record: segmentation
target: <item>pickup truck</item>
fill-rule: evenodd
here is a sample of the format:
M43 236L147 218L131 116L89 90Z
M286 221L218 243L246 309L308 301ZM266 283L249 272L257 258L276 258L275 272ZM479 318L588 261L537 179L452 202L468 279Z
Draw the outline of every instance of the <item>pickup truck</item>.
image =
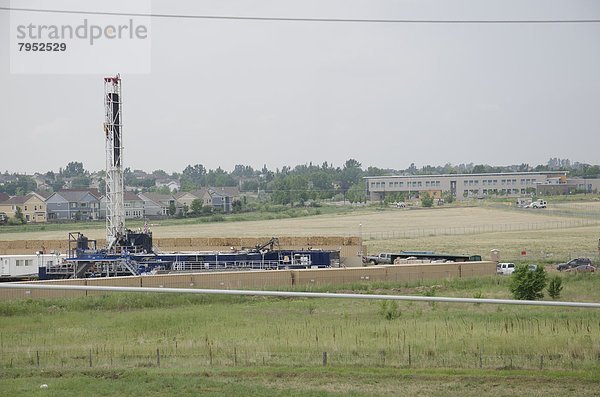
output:
M504 275L510 275L514 272L515 268L515 264L513 263L498 263L497 266L497 274Z
M535 201L525 206L525 208L546 208L547 206L547 202L544 200L540 199Z
M368 263L373 265L380 264L391 264L392 262L392 258L391 260L392 254L390 253L380 253L376 256L363 256L362 259L363 263Z

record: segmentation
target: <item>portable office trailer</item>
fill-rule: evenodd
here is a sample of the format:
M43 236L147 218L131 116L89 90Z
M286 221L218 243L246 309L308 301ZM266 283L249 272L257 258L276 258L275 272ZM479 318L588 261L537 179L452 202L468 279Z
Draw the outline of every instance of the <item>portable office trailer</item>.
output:
M5 279L34 278L33 277L38 277L39 269L49 266L55 266L61 264L66 255L58 254L49 254L37 253L39 254L19 255L0 255L0 278Z

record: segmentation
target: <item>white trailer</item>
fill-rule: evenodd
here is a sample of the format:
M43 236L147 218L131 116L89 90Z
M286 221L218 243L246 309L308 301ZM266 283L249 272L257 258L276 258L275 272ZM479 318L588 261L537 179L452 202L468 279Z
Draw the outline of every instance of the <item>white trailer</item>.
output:
M37 253L38 254L22 255L0 255L0 279L26 278L33 277L37 277L39 273L39 268L54 265L60 264L66 256L64 254L54 253L47 254Z

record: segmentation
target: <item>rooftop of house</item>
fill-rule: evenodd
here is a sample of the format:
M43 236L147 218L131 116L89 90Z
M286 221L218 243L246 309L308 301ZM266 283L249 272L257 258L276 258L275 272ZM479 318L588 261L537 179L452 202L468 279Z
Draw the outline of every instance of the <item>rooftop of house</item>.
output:
M18 205L22 205L26 203L32 198L37 196L39 199L43 201L43 197L42 197L35 193L31 193L26 195L13 196L1 202L1 204Z
M175 200L175 199L172 195L168 195L151 192L147 192L139 195L144 201L149 200L154 202L157 204L167 204L171 201Z

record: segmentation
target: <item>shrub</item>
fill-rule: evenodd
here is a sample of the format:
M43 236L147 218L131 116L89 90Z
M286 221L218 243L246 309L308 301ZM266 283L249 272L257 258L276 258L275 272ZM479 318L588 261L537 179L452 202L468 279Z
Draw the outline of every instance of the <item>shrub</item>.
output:
M391 301L385 300L381 302L380 307L379 314L383 316L386 320L392 320L397 318L401 316L401 312L396 301Z
M421 198L421 202L423 207L432 207L433 203L433 198L428 192L424 192Z
M548 287L548 292L549 296L553 299L559 299L563 288L562 283L562 279L559 275L554 275L550 280Z
M533 271L529 270L528 265L518 265L513 273L511 277L510 290L514 298L518 300L534 300L543 298L544 294L543 291L547 283L547 274L543 266L539 266Z

